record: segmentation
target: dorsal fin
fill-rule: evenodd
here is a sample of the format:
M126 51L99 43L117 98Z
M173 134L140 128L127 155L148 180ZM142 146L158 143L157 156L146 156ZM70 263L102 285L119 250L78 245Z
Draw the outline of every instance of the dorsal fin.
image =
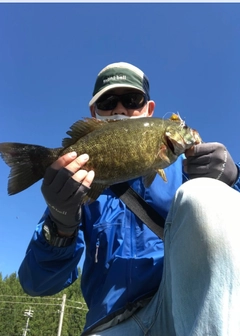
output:
M108 123L105 121L100 120L93 118L84 118L83 120L79 120L73 124L70 128L70 130L66 132L71 138L64 138L62 142L62 146L65 148L70 146L74 144L77 140L99 128L104 126Z

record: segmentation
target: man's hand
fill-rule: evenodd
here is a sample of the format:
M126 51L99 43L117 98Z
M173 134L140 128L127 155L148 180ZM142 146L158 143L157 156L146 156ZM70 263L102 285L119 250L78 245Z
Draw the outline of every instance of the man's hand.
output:
M190 179L201 177L208 177L212 178L217 179L231 186L235 183L238 175L238 169L224 145L220 143L215 142L213 143L205 143L196 145L192 147L185 152L186 158L183 163L184 167L184 171L188 174Z
M79 224L81 219L81 206L83 198L89 189L94 177L94 172L90 171L88 172L82 168L89 158L87 154L82 154L78 158L76 152L72 152L61 157L52 164L46 171L41 189L50 211L50 218L56 225L60 234L71 235L75 231Z

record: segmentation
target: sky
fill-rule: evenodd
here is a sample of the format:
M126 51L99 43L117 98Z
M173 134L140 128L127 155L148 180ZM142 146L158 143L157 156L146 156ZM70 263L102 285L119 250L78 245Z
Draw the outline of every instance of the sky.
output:
M79 119L89 116L88 103L91 97L96 76L101 69L110 63L121 61L129 62L141 68L147 75L150 81L151 98L156 102L155 117L163 117L170 112L178 112L188 125L198 130L204 142L218 141L227 147L235 162L240 162L239 142L240 110L240 3L70 3L0 3L0 142L19 142L42 145L48 147L59 147L70 126ZM7 182L10 169L0 158L0 271L4 277L18 270L36 226L44 211L46 206L40 190L41 181L21 193L11 196L7 195Z

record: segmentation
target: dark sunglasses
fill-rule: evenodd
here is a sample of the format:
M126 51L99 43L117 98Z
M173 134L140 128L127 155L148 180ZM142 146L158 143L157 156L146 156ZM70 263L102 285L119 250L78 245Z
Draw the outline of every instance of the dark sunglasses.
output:
M147 101L147 96L143 93L139 93L134 92L130 93L126 93L121 95L109 94L105 94L100 97L97 101L96 104L97 108L104 111L111 110L115 109L119 101L120 102L121 102L123 106L127 109L137 109L141 108L145 105Z

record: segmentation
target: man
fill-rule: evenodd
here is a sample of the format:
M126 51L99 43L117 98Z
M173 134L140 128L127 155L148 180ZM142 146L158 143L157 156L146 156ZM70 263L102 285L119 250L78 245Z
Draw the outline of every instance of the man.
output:
M46 172L42 186L42 193L49 206L42 221L37 227L19 271L19 279L24 290L30 295L51 295L57 293L75 281L77 277L77 267L85 245L86 255L82 273L82 291L89 309L86 320L84 335L120 336L125 335L183 336L194 335L240 336L240 246L237 233L239 224L238 209L240 202L240 192L239 164L235 164L227 150L221 143L205 143L193 147L186 152L186 159L182 157L165 170L169 183L164 183L158 175L149 188L143 187L142 177L128 182L131 186L166 219L164 243L143 223L108 189L94 202L89 205L81 206L81 201L94 179L94 172L84 170L84 165L88 158L87 152L77 158L75 153L67 154L57 160ZM104 119L151 117L154 112L155 103L150 98L148 79L141 70L128 63L121 62L108 65L98 75L89 105L92 117ZM189 182L183 170L188 174Z

